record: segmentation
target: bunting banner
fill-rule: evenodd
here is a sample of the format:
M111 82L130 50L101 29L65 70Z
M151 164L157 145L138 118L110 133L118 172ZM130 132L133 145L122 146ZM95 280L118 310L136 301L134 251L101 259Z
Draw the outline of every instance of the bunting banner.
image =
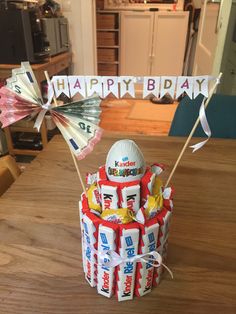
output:
M139 84L139 90L141 83L142 93L142 97L146 98L150 96L160 97L161 98L167 94L176 100L180 95L184 93L188 95L190 99L194 99L200 94L207 98L208 94L209 81L217 79L208 75L202 76L152 76L148 77L120 76L66 76L62 76L54 76L51 81L56 97L59 97L62 93L71 98L78 94L84 98L96 95L104 98L111 94L112 95L117 98L129 97L136 98L136 84ZM49 102L51 101L50 97L53 93L49 93Z

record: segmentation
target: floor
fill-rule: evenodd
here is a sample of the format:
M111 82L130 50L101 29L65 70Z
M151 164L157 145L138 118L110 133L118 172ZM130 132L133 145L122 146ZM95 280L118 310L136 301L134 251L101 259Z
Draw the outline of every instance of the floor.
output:
M136 100L130 99L120 100L114 99L108 99L102 101L102 110L101 121L100 125L104 130L117 132L122 133L122 132L132 134L140 134L160 136L167 136L170 128L171 123L166 121L162 121L152 120L154 121L146 120L141 120L129 119L129 114L133 107ZM143 103L143 110L145 110L145 104L150 100L138 100Z

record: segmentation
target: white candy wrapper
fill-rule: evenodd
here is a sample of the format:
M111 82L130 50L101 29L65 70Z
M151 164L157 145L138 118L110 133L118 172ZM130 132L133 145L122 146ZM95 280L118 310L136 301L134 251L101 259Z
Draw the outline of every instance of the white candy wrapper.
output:
M105 296L109 298L114 294L115 288L115 267L110 267L99 265L98 264L97 283L97 289L98 293ZM100 224L99 228L98 237L98 250L99 252L112 250L112 251L116 251L117 245L116 243L117 239L118 226L113 224L110 224L106 222L102 223L104 224Z
M97 250L97 241L98 227L101 221L98 217L94 215L89 212L88 212L83 215L83 223L84 245L84 255L85 273L85 277L91 287L95 287L97 284L97 256L94 250L94 249Z
M159 229L159 225L156 218L149 220L144 226L140 225L141 235L141 239L139 247L139 254L149 253L156 250L157 246L158 235ZM138 262L137 265L136 277L135 296L142 296L150 292L151 292L153 279L154 268L151 264L143 262Z
M101 198L102 205L102 209L103 211L106 209L117 209L119 200L117 191L118 189L118 187L114 185L114 186L110 183L108 181L106 182L99 182Z
M130 209L135 213L137 213L140 208L140 186L138 182L135 184L134 184L127 186L123 186L125 187L120 186L121 192L121 207Z
M116 292L118 301L122 301L129 300L133 299L135 283L136 262L126 262L117 266L117 285ZM132 223L127 225L120 225L120 236L119 251L119 255L123 258L129 258L133 257L137 254L138 250L139 238L139 225L136 223Z
M158 239L157 250L162 257L164 263L167 256L167 244L169 232L169 228L170 220L172 215L172 211L169 211L164 208L157 216L157 219L160 226ZM160 282L161 276L163 270L163 266L161 266L154 270L153 286L157 286Z

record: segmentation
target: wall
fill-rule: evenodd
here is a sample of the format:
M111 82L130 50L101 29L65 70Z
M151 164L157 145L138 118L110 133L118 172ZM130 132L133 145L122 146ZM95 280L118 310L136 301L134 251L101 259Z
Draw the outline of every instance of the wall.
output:
M60 3L62 10L64 16L68 18L69 26L70 41L73 55L73 59L72 74L81 75L96 75L96 51L95 24L95 0L57 0L58 3Z

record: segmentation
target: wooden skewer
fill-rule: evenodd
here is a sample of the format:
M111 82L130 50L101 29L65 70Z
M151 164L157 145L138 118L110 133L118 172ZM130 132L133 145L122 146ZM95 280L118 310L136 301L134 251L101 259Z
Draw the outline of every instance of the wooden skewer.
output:
M199 115L187 139L181 151L173 168L169 176L165 185L165 187L167 187L174 174L177 167L192 137L198 125L200 120ZM220 73L215 82L204 105L205 107L206 109L212 96L215 90L222 75L222 73Z
M84 183L83 182L81 174L79 168L77 161L77 160L74 155L74 154L70 148L70 151L75 167L81 184L83 191L85 194L86 195L87 195ZM44 71L45 76L47 80L48 86L50 83L50 79L47 71ZM55 91L53 94L53 101L55 106L58 106L57 100L55 96ZM53 90L54 92L54 89Z

